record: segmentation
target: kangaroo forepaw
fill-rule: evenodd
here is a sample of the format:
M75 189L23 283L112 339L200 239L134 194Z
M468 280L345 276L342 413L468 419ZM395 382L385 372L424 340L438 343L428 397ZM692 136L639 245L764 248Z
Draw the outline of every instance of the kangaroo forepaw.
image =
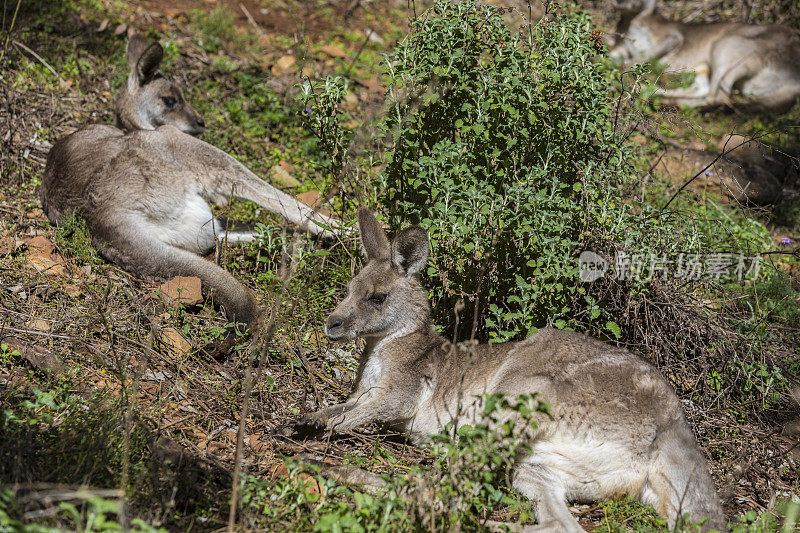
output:
M300 418L295 424L293 429L296 436L305 437L318 435L326 429L327 421L322 419L315 413Z

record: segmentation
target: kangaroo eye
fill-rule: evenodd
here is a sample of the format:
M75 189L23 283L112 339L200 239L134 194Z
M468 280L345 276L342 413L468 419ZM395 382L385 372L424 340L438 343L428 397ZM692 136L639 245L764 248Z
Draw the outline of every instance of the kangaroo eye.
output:
M381 304L386 300L387 294L382 294L374 293L374 294L370 296L368 300L373 303L380 304Z
M162 97L161 99L166 106L170 108L174 106L176 103L176 99L172 97Z

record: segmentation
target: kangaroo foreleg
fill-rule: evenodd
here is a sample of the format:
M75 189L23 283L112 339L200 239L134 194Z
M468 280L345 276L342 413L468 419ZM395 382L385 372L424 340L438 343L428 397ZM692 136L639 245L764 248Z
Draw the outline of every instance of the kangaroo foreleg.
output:
M245 180L240 180L234 190L234 196L254 202L283 217L300 228L313 234L331 238L340 233L337 228L341 227L341 223L319 213L310 207L267 183L255 176L254 176Z
M295 425L295 431L299 432L318 431L324 430L327 426L329 419L342 414L347 411L355 407L356 403L353 401L326 407L302 417Z
M317 235L331 237L340 233L336 228L341 227L340 223L317 212L313 209L262 180L233 157L221 150L200 140L184 134L179 134L176 138L180 140L181 146L192 157L184 157L180 159L181 170L189 173L202 184L204 197L217 204L223 201L222 197L234 197L252 201L285 218L302 229Z
M662 40L657 43L648 51L648 55L657 59L659 59L670 52L674 50L682 44L683 40L683 35L678 32L672 32L665 36Z

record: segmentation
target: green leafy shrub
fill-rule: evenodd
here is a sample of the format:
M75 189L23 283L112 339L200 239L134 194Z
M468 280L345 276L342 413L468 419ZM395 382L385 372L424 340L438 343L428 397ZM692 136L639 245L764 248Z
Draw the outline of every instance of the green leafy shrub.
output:
M63 219L55 235L55 240L56 244L68 251L75 259L84 264L97 265L102 263L95 249L92 244L91 236L83 218L81 216L79 210L75 210Z
M386 478L386 486L377 494L362 493L320 477L313 483L308 475L303 474L309 469L294 462L288 465L288 477L277 479L270 484L251 476L244 484L242 503L254 521L266 520L273 528L279 523L284 530L305 531L360 532L482 530L485 519L495 511L508 506L519 508L519 522L534 518L529 506L520 503L513 494L503 487L510 486L509 474L520 454L525 452L539 417L548 416L549 406L532 395L523 395L513 399L498 395L488 395L484 397L483 417L477 425L455 427L451 425L433 438L432 455L437 459L431 467L414 466L406 475ZM317 467L310 467L312 472L318 471Z
M451 313L458 299L465 299L469 310L479 297L478 336L496 341L525 336L549 321L561 327L573 327L577 310L597 307L591 296L578 294L576 253L593 232L614 230L622 213L614 196L631 173L628 151L616 134L606 63L595 60L599 48L589 18L583 13L556 12L533 27L513 35L501 17L502 10L473 1L453 2L439 0L425 16L411 21L411 34L397 46L387 63L391 109L384 124L393 146L383 181L390 228L417 222L430 232L432 253L427 275L439 320L452 323Z

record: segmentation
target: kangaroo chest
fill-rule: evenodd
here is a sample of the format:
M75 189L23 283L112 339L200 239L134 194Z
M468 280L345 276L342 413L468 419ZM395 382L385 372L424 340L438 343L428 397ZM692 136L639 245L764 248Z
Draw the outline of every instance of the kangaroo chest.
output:
M210 207L204 198L196 192L189 190L181 196L171 198L165 197L159 202L146 206L146 225L151 235L168 244L199 254L206 254L215 247L215 235L219 229Z

